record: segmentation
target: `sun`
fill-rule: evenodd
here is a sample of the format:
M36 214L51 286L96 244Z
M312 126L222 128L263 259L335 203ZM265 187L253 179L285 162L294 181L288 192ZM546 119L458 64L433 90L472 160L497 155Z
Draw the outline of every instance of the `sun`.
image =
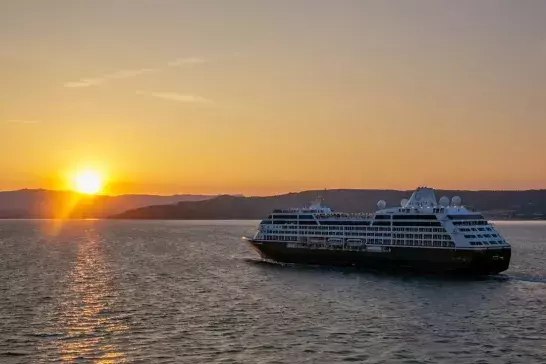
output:
M98 193L102 190L103 186L103 179L100 173L96 171L90 170L86 170L77 173L74 178L74 190L80 193L93 195Z

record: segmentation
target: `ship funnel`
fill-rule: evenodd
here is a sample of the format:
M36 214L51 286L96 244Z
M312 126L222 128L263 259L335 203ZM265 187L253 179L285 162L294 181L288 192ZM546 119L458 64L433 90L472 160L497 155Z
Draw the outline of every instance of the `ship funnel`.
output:
M414 192L406 204L406 207L437 207L437 202L433 188L422 187L418 187Z

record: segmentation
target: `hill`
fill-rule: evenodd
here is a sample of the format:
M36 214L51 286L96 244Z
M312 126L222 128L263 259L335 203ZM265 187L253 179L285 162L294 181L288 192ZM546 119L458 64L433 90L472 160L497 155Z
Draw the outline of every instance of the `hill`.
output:
M324 191L307 191L267 197L252 197L220 196L202 201L185 201L170 205L156 205L129 210L110 217L122 219L260 219L268 215L273 209L280 208L301 207L305 206L319 195L323 197L323 204L337 211L350 212L372 212L376 210L376 204L378 200L382 199L387 201L388 206L396 206L402 198L408 198L413 191L377 190L326 190ZM546 218L546 190L512 191L458 191L436 190L437 199L441 196L460 196L467 207L476 209L481 211L490 218L516 218L523 219Z
M176 195L168 196L146 195L131 195L109 196L102 195L92 196L83 195L69 191L60 191L37 189L26 189L14 191L0 191L0 218L55 218L59 217L74 218L102 218L128 210L151 205L176 203L182 201L200 201L216 197L207 195Z

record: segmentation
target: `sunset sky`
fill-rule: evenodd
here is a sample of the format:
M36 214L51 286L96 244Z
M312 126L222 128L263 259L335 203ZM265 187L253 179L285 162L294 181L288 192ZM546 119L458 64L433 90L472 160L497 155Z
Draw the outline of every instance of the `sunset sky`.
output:
M0 190L27 188L67 189L67 175L83 167L101 171L108 183L107 193L238 193L260 195L319 188L383 188L412 189L418 185L459 189L517 189L546 188L546 0L317 1L46 0L1 0L0 5Z

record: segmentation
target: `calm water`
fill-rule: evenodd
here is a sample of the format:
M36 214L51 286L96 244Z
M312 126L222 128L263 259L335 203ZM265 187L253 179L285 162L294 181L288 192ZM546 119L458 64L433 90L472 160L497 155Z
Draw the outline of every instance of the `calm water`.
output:
M187 222L73 221L61 225L52 221L0 221L0 363L71 361L107 363L127 362L166 363L325 363L348 362L387 363L546 363L546 223L496 223L513 247L511 270L499 276L484 279L460 280L299 267L284 267L258 262L256 254L240 241L241 236L253 232L256 222Z

